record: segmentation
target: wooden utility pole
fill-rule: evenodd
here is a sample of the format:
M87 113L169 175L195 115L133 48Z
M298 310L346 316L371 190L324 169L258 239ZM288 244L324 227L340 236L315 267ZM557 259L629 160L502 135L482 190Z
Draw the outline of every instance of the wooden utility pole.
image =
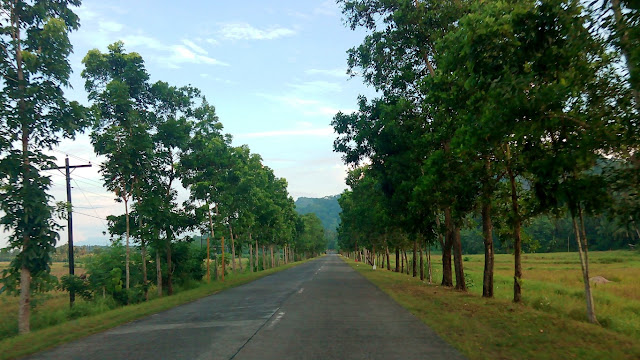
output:
M70 175L73 170L77 168L91 167L91 164L83 165L78 165L70 166L68 155L65 159L65 166L61 167L53 168L59 170L65 169L67 200L68 222L68 251L69 273L70 275L74 275L75 270L74 267L74 259L73 236L73 229L72 206L71 194ZM70 288L70 307L72 307L74 303L75 299L75 292Z

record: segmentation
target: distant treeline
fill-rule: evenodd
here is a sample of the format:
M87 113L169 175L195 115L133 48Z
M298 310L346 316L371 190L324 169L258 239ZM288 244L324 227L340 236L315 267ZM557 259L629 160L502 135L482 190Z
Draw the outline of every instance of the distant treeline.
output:
M578 251L577 245L573 231L571 218L567 216L556 219L546 216L540 216L531 220L523 229L523 252L528 253L559 252ZM633 229L629 229L610 219L606 216L587 216L585 220L585 228L590 250L602 251L607 250L630 249L638 243L638 238ZM461 240L464 253L471 254L479 254L484 252L481 218L475 217L469 221L469 228L461 230ZM498 235L494 233L494 248L497 253L511 253L513 249L513 243L509 234Z

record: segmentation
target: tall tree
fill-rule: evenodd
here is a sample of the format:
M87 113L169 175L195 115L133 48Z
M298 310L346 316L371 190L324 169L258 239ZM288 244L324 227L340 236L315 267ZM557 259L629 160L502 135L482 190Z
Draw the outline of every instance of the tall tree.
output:
M99 166L106 188L114 192L118 201L124 202L126 221L126 255L125 268L126 278L125 285L128 290L130 286L130 271L129 267L130 247L130 234L129 203L140 185L141 178L146 170L150 168L153 146L149 130L149 122L147 108L150 102L148 76L142 57L134 52L126 54L123 42L117 42L108 46L108 53L103 53L96 49L89 51L83 60L85 67L82 73L89 100L93 103L92 108L97 120L91 138L96 154L106 156L106 160Z
M69 32L77 29L80 22L70 7L80 5L80 0L58 1L4 1L0 6L3 15L0 21L0 45L2 52L0 59L0 75L2 79L0 99L0 208L3 214L0 223L5 231L9 231L8 248L20 250L8 269L3 272L4 289L20 293L18 320L20 333L30 332L30 301L32 292L37 289L38 281L45 278L49 271L50 256L58 239L58 227L52 218L53 208L47 191L51 185L49 177L40 175L38 171L53 167L52 158L44 154L44 150L51 149L57 145L62 137L70 138L85 125L83 111L77 103L66 101L62 89L68 85L71 68L68 58L73 49L68 37Z

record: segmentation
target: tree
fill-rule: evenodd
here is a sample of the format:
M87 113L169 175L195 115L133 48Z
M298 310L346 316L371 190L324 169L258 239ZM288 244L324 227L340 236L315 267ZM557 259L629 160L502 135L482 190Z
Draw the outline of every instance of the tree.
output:
M31 293L38 290L39 284L49 273L50 254L54 249L58 236L58 227L52 218L54 210L47 192L51 184L49 177L40 175L39 171L53 167L52 158L44 154L44 150L51 149L59 143L61 137L71 138L86 125L83 109L77 103L66 101L62 88L68 86L71 69L68 58L73 49L67 34L78 28L79 22L71 7L80 5L80 0L56 1L21 1L3 2L0 8L4 15L0 32L0 45L2 52L0 63L0 75L2 79L0 99L0 208L3 214L0 223L5 231L9 231L8 247L19 251L8 270L3 271L3 288L20 295L18 319L20 333L30 332L30 305Z
M146 170L150 168L153 149L153 144L149 131L149 123L147 108L150 103L150 97L148 81L149 76L145 69L142 57L134 52L126 54L123 42L117 42L108 46L108 53L102 53L96 49L89 51L83 60L85 67L82 73L89 100L93 102L92 109L96 119L91 139L96 154L106 156L106 160L101 164L100 169L106 188L114 192L118 200L124 202L126 221L126 254L125 271L126 276L125 287L130 288L129 249L130 239L129 202L139 188L141 179Z
M359 47L350 49L348 63L352 73L360 69L366 83L372 85L382 93L382 98L374 101L369 105L363 97L359 98L360 114L344 115L339 113L334 119L334 128L342 137L335 142L334 149L345 154L346 163L355 163L364 158L371 159L375 170L383 174L384 192L396 199L395 204L408 204L413 197L414 203L427 204L411 192L422 182L419 193L433 193L445 183L455 184L455 178L460 172L450 154L450 139L456 128L448 125L455 116L453 112L438 122L434 122L431 113L426 112L424 104L425 88L420 86L424 79L435 75L437 65L434 61L436 53L435 42L450 30L469 7L466 1L435 1L423 2L407 0L394 2L371 0L367 1L341 1L348 25L353 29L363 27L370 32ZM442 244L443 252L443 285L452 286L451 253L453 249L456 272L456 287L464 291L465 285L459 231L459 225L465 214L463 210L465 202L456 202L457 196L454 190L465 188L449 186L449 192L440 192L443 196L438 202L446 216L445 240ZM432 153L441 161L431 163L441 165L441 175L436 183L419 180L427 166L426 161ZM441 147L441 151L430 146L424 146L424 138ZM408 215L409 211L394 209L395 213ZM420 224L419 219L413 218L415 224ZM451 205L462 205L454 210ZM416 226L410 225L415 235ZM429 229L422 229L422 233L428 233ZM426 206L424 213L431 213Z
M167 269L167 283L168 295L172 295L173 291L172 276L173 272L172 249L171 240L192 225L188 221L192 217L183 210L178 208L176 191L173 187L176 181L182 177L181 168L178 163L182 152L186 151L191 136L191 132L196 110L194 102L199 95L199 91L191 87L185 87L177 88L159 80L149 88L152 101L151 114L154 118L151 122L153 133L152 140L154 145L153 157L147 174L142 176L146 186L139 186L138 202L144 202L147 198L160 207L153 209L148 207L147 219L151 222L157 233L163 232L165 236L165 246ZM156 250L159 250L159 240L156 244ZM158 278L161 279L161 274L157 273Z
M223 135L221 131L223 127L215 112L215 108L203 98L202 103L194 112L195 119L192 130L192 135L185 150L180 155L180 163L183 185L189 189L191 201L205 202L211 231L211 238L214 238L214 223L211 213L217 200L219 183L229 165L229 151L231 140L230 135ZM224 246L222 246L222 280L224 280Z
M625 91L619 85L610 53L602 40L587 28L593 21L577 2L557 0L541 3L530 1L476 5L471 13L461 19L459 29L447 35L439 45L445 55L439 63L449 90L463 95L458 99L458 106L469 115L465 125L472 130L469 134L479 134L484 137L467 143L475 144L482 140L489 143L488 154L498 160L509 181L511 201L511 218L516 259L514 279L514 301L520 301L521 264L519 260L521 224L530 214L520 208L520 194L526 187L535 191L535 198L539 203L528 210L556 210L564 205L568 206L574 220L575 233L578 240L590 321L596 322L589 287L586 241L581 245L581 232L575 220L582 217L582 208L588 204L593 212L596 208L591 198L600 193L605 186L599 177L587 172L596 165L599 154L615 152L620 107Z

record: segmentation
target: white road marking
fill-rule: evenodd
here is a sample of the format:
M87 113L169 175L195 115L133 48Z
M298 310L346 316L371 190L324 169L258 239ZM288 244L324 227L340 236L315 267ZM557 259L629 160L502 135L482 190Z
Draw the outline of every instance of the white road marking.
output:
M268 327L268 329L272 329L283 317L285 314L285 312L280 311L278 314L271 323Z

